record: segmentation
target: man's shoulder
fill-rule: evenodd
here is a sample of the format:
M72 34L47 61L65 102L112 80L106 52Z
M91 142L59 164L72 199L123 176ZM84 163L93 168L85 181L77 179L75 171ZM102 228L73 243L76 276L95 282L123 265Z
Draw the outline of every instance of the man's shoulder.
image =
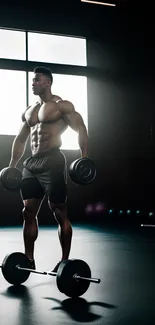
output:
M53 95L52 100L59 104L59 107L64 108L66 107L71 109L72 111L74 107L72 103L68 100L64 99L61 97L57 95Z
M60 96L56 95L53 95L52 100L56 102L63 101L63 100Z
M66 114L70 114L75 113L75 109L73 104L68 100L60 100L62 101L58 101L58 107L61 113Z

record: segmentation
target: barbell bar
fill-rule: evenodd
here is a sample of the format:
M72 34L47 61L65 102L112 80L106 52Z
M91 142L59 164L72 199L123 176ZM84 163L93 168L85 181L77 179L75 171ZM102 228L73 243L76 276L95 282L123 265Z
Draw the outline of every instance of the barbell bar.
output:
M25 271L29 271L30 273L34 273L38 274L45 275L57 276L57 272L54 272L40 271L27 268L23 268L18 265L16 265L16 267L18 270ZM102 281L98 278L90 278L82 277L77 274L74 274L73 276L76 281L83 280L88 281L94 283L99 283Z

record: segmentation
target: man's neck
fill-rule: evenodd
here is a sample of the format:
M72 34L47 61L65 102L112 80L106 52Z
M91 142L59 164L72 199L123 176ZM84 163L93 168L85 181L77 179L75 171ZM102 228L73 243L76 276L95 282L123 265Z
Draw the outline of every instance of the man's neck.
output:
M49 93L43 94L39 96L40 102L40 103L47 102L51 100L53 96L51 92Z

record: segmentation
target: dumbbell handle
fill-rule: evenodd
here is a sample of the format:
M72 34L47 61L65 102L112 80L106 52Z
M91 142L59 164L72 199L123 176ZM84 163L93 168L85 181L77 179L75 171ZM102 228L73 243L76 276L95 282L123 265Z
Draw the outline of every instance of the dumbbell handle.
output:
M35 273L45 275L57 276L57 274L58 273L54 272L39 271L27 268L23 268L18 265L15 267L19 269L19 270L28 271L32 273ZM83 280L95 283L100 283L101 281L100 279L96 278L92 278L82 277L77 274L74 274L73 277L76 281L81 280Z

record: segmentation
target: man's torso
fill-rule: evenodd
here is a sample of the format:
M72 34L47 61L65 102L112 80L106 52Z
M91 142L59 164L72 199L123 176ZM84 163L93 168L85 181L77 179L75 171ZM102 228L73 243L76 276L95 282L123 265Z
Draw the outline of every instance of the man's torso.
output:
M61 137L62 133L66 130L68 126L65 121L58 107L57 101L62 100L57 96L53 96L51 101L42 104L38 102L28 108L25 113L25 119L30 128L30 142L32 153L33 155L39 152L43 152L52 148L61 146Z

